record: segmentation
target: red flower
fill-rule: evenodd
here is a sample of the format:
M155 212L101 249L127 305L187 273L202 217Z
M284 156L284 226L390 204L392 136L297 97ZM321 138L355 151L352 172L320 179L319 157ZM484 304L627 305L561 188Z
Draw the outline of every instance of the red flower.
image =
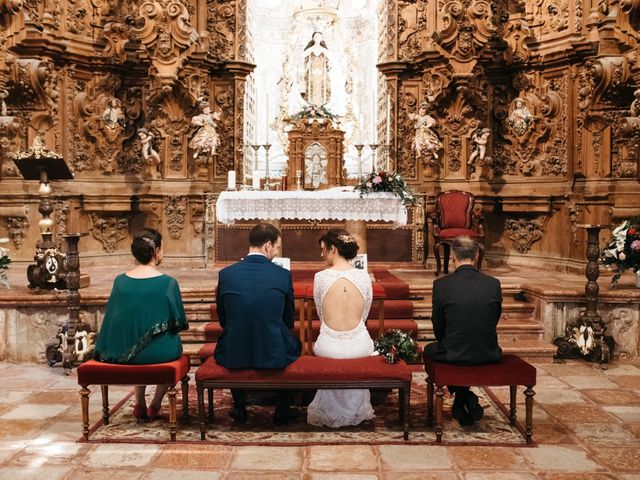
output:
M630 228L627 233L633 235L635 235L637 232L638 231L634 228Z
M383 177L387 174L383 171L380 171L378 175L382 177Z

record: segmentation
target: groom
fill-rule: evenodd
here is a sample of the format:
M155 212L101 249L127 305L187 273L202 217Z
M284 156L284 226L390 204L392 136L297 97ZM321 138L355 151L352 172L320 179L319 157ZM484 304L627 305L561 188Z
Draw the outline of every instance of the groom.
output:
M301 347L299 340L290 333L294 320L294 299L291 273L270 261L278 255L282 244L280 231L272 224L260 223L249 232L249 252L243 260L220 271L216 295L217 311L223 332L218 340L214 356L218 364L230 369L282 369L300 357ZM291 407L290 391L278 391L277 404L273 420L276 425L282 425L297 417L297 411ZM246 422L246 390L233 389L234 407L230 413L233 419L240 424Z

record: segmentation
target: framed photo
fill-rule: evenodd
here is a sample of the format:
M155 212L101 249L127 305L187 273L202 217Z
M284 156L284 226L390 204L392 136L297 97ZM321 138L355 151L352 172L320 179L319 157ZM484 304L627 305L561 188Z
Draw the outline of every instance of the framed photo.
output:
M291 269L291 259L288 257L276 257L272 259L272 263L273 263L285 269L290 271Z
M355 256L350 262L355 268L360 269L367 271L368 267L367 254L360 254Z

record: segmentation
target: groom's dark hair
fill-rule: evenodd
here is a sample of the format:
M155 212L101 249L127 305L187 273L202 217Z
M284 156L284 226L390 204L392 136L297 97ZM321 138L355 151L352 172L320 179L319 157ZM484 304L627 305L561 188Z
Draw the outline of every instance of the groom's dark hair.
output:
M249 245L252 247L261 247L268 242L275 244L281 236L281 233L279 229L273 225L268 223L259 223L251 229L249 236Z

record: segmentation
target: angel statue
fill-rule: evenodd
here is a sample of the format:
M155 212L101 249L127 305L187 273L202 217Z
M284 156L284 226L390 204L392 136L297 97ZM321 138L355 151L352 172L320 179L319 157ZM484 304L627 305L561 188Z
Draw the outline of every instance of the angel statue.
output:
M193 158L195 159L202 153L207 153L210 159L216 154L216 150L220 142L219 137L216 131L217 122L222 117L219 111L212 113L210 105L207 101L200 101L200 106L202 113L193 117L191 123L199 128L194 136L189 143L189 148L194 149Z
M415 135L412 145L418 157L426 156L438 161L438 151L444 146L433 129L437 125L436 121L432 116L428 114L428 104L424 101L420 106L417 114L410 114L409 117L411 120L415 120Z
M151 158L154 165L158 166L156 165L160 164L161 160L159 153L153 148L152 141L154 135L145 128L140 128L137 133L141 143L143 159L148 163Z

